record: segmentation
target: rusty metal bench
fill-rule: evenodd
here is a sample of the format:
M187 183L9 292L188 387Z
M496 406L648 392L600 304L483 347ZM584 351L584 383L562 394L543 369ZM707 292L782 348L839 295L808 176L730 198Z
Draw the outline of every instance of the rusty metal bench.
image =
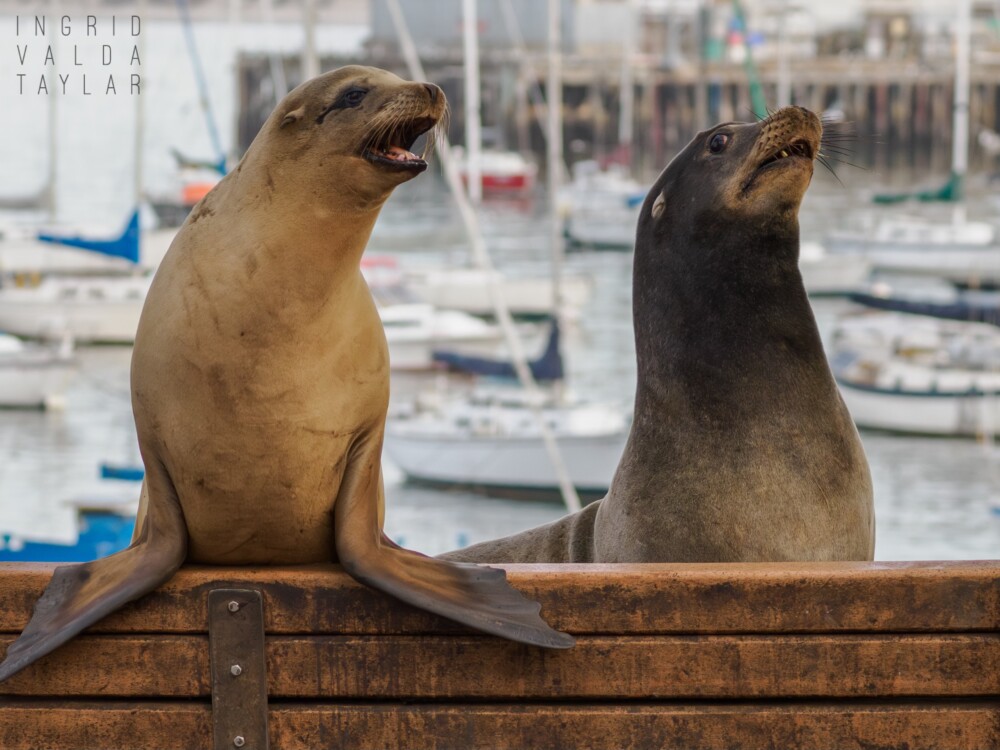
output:
M507 566L515 586L539 601L550 623L578 636L575 649L548 652L477 635L358 585L335 566L273 569L184 568L170 583L120 612L0 687L0 747L4 750L157 750L191 748L297 749L660 748L707 750L900 748L938 750L1000 749L1000 562L950 563L550 566ZM3 563L0 567L0 651L21 631L54 566Z

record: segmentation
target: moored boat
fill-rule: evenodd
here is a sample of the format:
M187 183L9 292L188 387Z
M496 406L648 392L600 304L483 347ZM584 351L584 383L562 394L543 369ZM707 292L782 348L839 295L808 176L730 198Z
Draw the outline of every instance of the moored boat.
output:
M76 368L76 364L72 349L72 343L68 340L57 346L28 343L8 334L0 333L0 407L43 407L57 403Z
M393 416L386 426L385 455L404 472L410 481L530 496L558 496L559 482L545 450L541 431L530 403L519 391L476 392L467 398L454 398L422 404L411 414ZM545 421L557 439L570 479L580 495L593 499L606 494L629 433L624 410L608 404L558 403L549 397L538 405Z
M919 217L901 217L881 220L874 225L855 230L836 230L827 235L825 244L830 253L865 257L877 272L944 278L959 284L977 286L1000 283L1000 240L996 227L986 222L963 221L937 222Z
M978 323L962 323L889 313L855 318L836 330L831 358L832 369L848 408L859 427L915 434L976 437L996 435L1000 428L1000 332L995 327Z
M390 365L393 369L414 370L428 369L434 366L433 353L435 349L447 348L479 353L492 351L501 343L503 334L500 328L471 315L455 310L443 310L427 304L397 304L380 306L379 310L390 352Z
M483 193L519 195L529 192L534 188L538 167L518 152L487 149L479 153L479 168ZM464 184L468 182L469 168L464 150L459 145L452 149L458 164L458 172Z
M152 279L151 275L61 275L51 274L36 278L8 280L0 287L0 328L20 336L39 339L61 338L69 334L77 343L133 343L140 314Z

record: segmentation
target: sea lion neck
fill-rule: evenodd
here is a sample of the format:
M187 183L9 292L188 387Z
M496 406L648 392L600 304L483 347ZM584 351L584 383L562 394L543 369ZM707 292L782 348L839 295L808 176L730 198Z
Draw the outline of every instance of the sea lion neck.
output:
M645 420L686 419L724 424L766 413L772 400L781 398L789 383L768 374L779 370L827 387L830 378L818 332L798 268L799 230L796 214L762 218L727 218L723 212L681 218L662 226L648 218L641 220L634 263L633 300L638 377L635 412L639 430ZM740 402L719 395L746 391L741 382L758 382L756 399ZM809 387L799 387L796 393L809 392Z
M247 257L255 268L266 269L293 284L296 276L307 286L317 285L321 288L358 271L364 250L388 193L377 204L357 205L340 199L339 190L328 190L324 193L283 188L287 178L279 164L257 168L252 158L246 158L196 207L191 216L192 230L198 234L246 238L241 242L229 242L230 251ZM239 221L217 222L217 216L239 216Z
M773 336L774 326L785 320L797 320L810 309L797 265L799 245L798 224L794 217L790 220L755 226L747 222L736 222L731 225L707 222L673 228L649 241L639 240L634 261L633 306L636 339L641 357L649 347L655 349L650 364L670 364L672 359L657 353L663 345L692 354L710 348L726 348ZM703 335L710 328L713 336Z

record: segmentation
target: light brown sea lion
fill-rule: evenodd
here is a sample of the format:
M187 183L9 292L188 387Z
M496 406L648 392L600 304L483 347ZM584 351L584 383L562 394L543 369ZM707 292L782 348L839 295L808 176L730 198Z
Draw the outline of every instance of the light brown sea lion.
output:
M241 162L195 209L167 252L150 289L138 329L132 363L132 402L146 475L135 538L128 550L92 563L58 568L26 629L8 651L0 672L4 680L118 607L165 582L184 561L224 565L284 565L338 560L352 576L407 602L487 632L536 645L565 648L573 639L550 628L538 617L539 608L508 585L503 571L436 560L397 547L382 534L383 495L380 460L389 391L388 349L379 316L360 271L360 259L380 209L394 188L423 171L427 163L407 149L447 111L444 95L435 85L408 82L379 69L351 66L317 77L296 88L275 109Z
M858 434L831 375L797 264L799 245L798 208L811 178L823 131L817 116L793 106L754 124L726 123L698 135L664 170L647 197L639 218L634 262L633 307L638 373L633 426L607 496L577 513L545 526L443 555L446 559L488 562L662 562L824 560L870 560L874 551L873 497L869 469Z

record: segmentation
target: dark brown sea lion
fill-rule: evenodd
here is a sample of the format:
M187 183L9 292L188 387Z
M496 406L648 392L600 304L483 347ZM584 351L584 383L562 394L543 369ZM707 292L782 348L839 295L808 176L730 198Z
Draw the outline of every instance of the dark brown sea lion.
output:
M639 218L634 264L633 305L638 374L633 426L607 497L555 523L444 555L451 560L494 562L581 562L869 560L875 551L871 477L858 434L831 375L797 265L799 245L798 208L811 179L823 129L817 117L806 110L790 106L754 124L726 123L698 135L664 170L647 197Z
M394 188L425 170L427 162L408 151L418 136L432 128L447 110L443 94L435 85L408 82L374 68L347 67L307 81L279 103L240 164L198 206L178 234L155 276L140 322L132 362L132 401L146 477L135 538L129 549L96 562L57 569L30 622L0 667L2 681L115 609L168 580L183 562L229 565L284 565L337 560L356 578L407 602L490 633L536 645L565 648L573 639L549 628L538 615L539 608L508 585L503 571L436 560L397 547L382 534L383 494L380 461L389 391L388 351L380 318L359 269L361 256L380 209Z

